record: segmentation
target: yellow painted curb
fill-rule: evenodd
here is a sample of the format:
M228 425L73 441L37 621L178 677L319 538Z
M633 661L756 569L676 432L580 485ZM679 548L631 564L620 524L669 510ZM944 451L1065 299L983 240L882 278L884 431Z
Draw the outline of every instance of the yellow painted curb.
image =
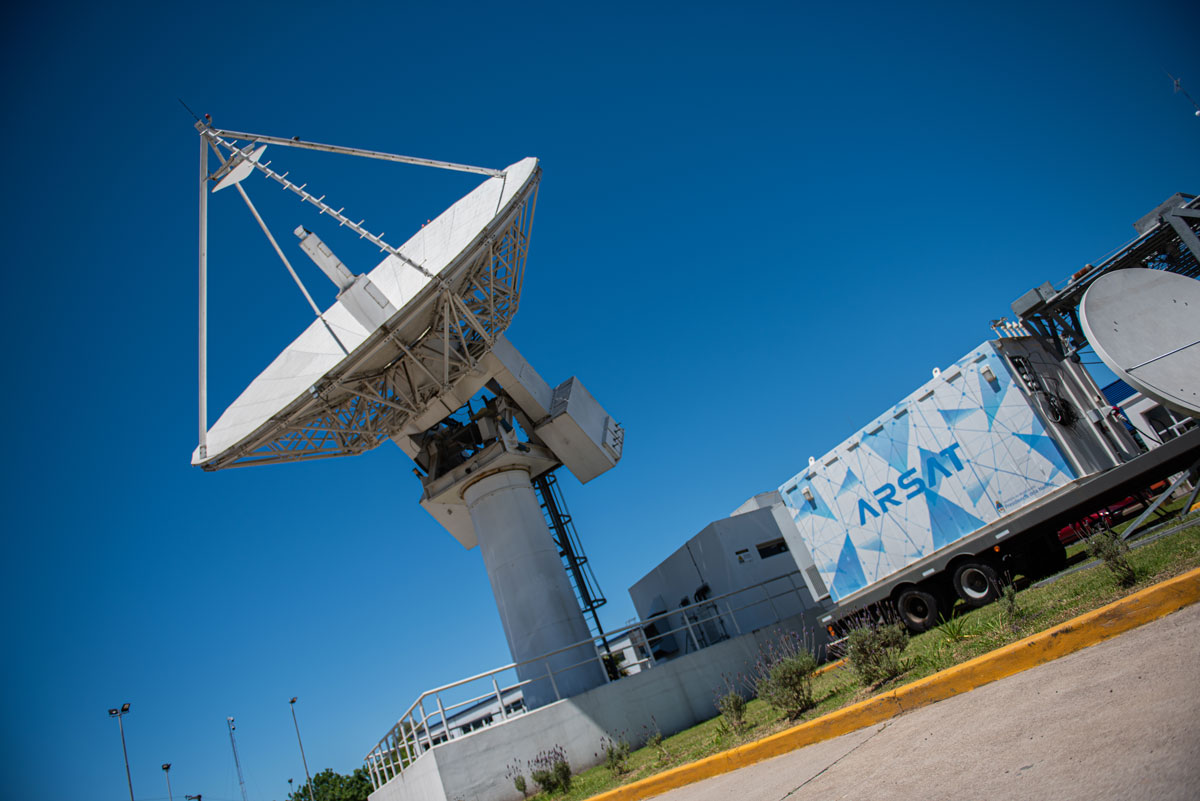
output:
M825 663L816 669L813 674L814 676L818 676L836 669L845 665L846 664L845 659L841 659L834 661Z
M1050 661L1098 643L1200 601L1200 568L1139 591L1054 627L909 684L775 734L591 797L588 801L636 801L644 799L887 720L895 715L943 700Z

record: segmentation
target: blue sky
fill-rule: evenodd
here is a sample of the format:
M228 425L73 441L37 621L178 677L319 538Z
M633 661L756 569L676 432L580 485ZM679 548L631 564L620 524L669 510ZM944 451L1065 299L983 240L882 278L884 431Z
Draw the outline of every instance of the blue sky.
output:
M508 661L480 557L463 549L416 505L420 489L402 452L390 445L356 458L208 474L188 466L196 438L196 135L177 97L225 127L499 167L534 154L544 170L521 310L508 335L551 384L576 374L627 430L624 462L584 488L563 472L563 491L609 604L602 616L610 628L634 615L625 589L704 525L781 481L983 339L1014 298L1045 280L1058 282L1132 237L1131 223L1175 191L1200 192L1199 123L1164 71L1200 94L1195 12L1183 3L780 5L474 5L36 6L10 11L3 35L5 184L9 364L2 403L12 425L4 489L3 627L7 650L0 672L12 703L0 729L7 798L115 801L127 796L118 733L104 710L131 701L126 731L137 798L166 798L159 764L172 761L172 789L214 801L240 798L224 718L233 714L251 801L282 799L288 777L303 777L286 700L296 694L310 767L350 771L421 690ZM308 323L311 313L244 209L226 192L212 203L210 402L213 417ZM274 149L271 157L399 242L476 183L476 177ZM334 295L288 234L307 214L257 178L246 186L324 306ZM376 264L372 248L329 241L356 272Z

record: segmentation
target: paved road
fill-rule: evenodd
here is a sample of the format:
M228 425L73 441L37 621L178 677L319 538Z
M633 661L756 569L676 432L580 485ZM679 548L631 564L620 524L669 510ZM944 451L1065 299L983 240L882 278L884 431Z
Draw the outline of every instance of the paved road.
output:
M1194 605L1102 644L881 724L658 796L659 801L787 801L851 799L858 801L964 799L1120 799L1200 799L1200 605Z

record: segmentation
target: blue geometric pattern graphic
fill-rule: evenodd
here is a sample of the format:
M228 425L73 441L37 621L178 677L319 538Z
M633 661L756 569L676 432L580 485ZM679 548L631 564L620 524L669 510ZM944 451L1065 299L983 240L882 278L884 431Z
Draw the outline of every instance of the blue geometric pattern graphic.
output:
M908 415L899 418L895 418L887 422L880 431L864 437L863 441L897 471L902 472L907 469L907 461L909 430L909 424Z
M858 478L852 470L847 470L846 476L842 482L840 487L837 492L838 496L850 491L861 484Z
M980 387L980 393L983 400L983 408L988 420L988 431L992 429L993 423L1003 401L1006 389L1012 382L998 381L999 373L996 380L989 383L982 373L977 376Z
M1016 380L994 343L984 343L863 429L859 435L820 459L785 484L781 493L796 525L797 545L808 549L833 600L839 601L992 522L1076 477L1022 391L1010 391ZM812 503L802 496L803 486L813 494Z
M842 597L865 586L866 582L855 546L849 536L846 536L837 564L837 570L833 588L837 593L837 597Z
M1065 472L1069 470L1056 443L1050 437L1043 434L1026 434L1019 433L1014 434L1032 449L1042 456L1059 470Z
M984 522L947 499L933 492L925 492L925 498L928 506L933 538L933 546L936 550L983 526Z
M951 410L939 409L937 410L942 417L948 427L952 428L965 417L977 410L966 407L965 409L955 409Z

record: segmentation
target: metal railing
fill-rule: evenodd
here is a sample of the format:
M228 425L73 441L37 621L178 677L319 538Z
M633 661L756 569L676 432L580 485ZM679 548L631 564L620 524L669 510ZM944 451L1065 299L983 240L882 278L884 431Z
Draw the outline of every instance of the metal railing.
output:
M593 637L519 663L511 663L423 692L372 750L366 756L364 761L375 790L396 776L433 747L484 725L492 725L528 711L516 703L517 691L533 683L548 680L558 701L562 699L555 676L598 661L608 683L641 670L653 669L660 660L653 654L658 646L682 633L685 647L677 649L679 656L688 653L688 643L697 651L743 633L736 613L765 605L770 609L769 619L760 625L771 625L808 608L813 602L798 570L731 592L706 598L616 629L602 637ZM594 656L552 670L550 658L588 644ZM634 659L618 664L605 653L605 640L614 652L627 637ZM722 635L712 639L705 631L705 624L730 621L734 635L722 624ZM795 597L799 602L799 611L781 614L777 600ZM545 674L523 679L516 677L517 669L540 664ZM668 626L672 616L680 616L682 624L660 631L659 625ZM770 585L786 581L787 588L778 592L771 591ZM748 602L735 606L733 599L738 596L749 596ZM652 635L644 630L653 625Z

